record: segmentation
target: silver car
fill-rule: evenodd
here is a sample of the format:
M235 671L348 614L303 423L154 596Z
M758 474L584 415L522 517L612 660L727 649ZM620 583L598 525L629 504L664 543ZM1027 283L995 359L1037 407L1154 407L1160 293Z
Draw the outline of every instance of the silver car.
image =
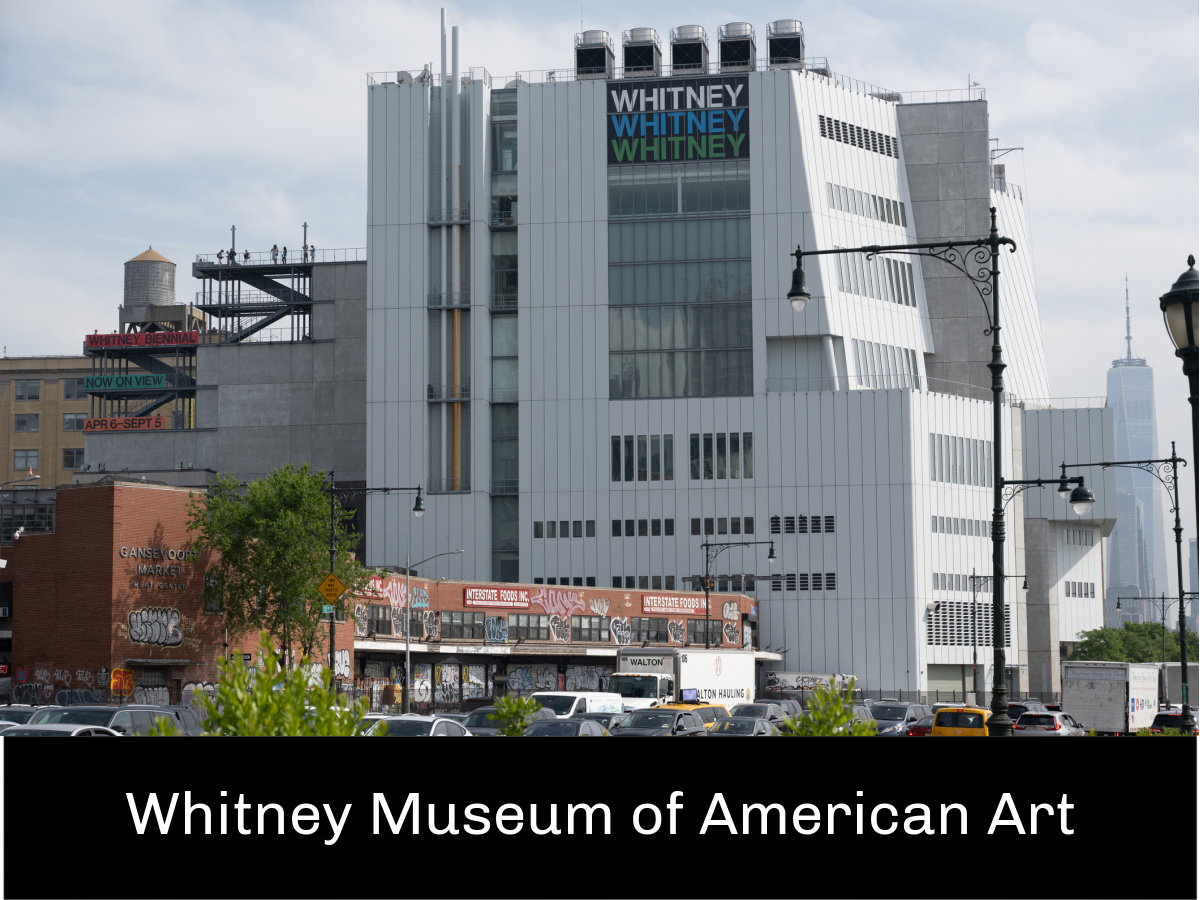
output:
M1037 712L1028 712L1021 715L1013 726L1013 736L1063 737L1074 736L1086 736L1087 730L1067 713L1045 710Z

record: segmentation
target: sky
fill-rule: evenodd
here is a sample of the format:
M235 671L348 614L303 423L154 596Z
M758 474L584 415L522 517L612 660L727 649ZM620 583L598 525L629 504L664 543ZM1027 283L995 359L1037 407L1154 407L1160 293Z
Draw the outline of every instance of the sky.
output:
M179 264L176 285L180 301L195 294L187 265L197 255L228 247L233 224L239 250L302 245L305 221L314 244L323 249L366 246L366 72L416 70L440 57L438 5L390 0L319 2L84 2L0 0L0 352L7 356L77 355L84 332L116 329L125 261L151 246ZM1125 279L1128 275L1134 350L1155 368L1160 450L1166 456L1172 439L1191 458L1187 386L1157 305L1200 245L1198 10L1194 2L1010 2L995 4L927 2L655 3L648 18L644 4L611 0L605 4L464 2L446 7L449 23L459 25L462 67L485 67L492 75L570 67L574 33L598 27L613 33L649 24L665 38L672 26L700 23L714 45L719 24L751 21L763 50L767 21L799 17L806 33L806 56L826 56L833 71L900 92L983 86L989 103L991 135L1005 148L1008 179L1023 188L1032 240L1051 395L1061 397L1103 397L1111 359L1124 355ZM1194 536L1192 502L1184 500L1186 534Z

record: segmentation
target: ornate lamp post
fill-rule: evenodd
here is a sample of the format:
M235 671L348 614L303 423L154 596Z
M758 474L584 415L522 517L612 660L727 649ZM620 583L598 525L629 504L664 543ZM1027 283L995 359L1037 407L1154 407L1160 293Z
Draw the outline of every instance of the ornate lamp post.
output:
M1015 241L999 234L996 222L996 208L992 206L989 236L980 239L893 245L873 245L845 249L805 251L798 247L794 255L797 261L792 286L787 296L795 312L802 312L811 296L806 287L802 261L805 256L847 253L863 253L869 259L880 253L894 252L940 260L962 273L976 291L984 307L990 325L985 332L993 337L991 362L987 364L992 376L993 412L993 512L992 521L994 604L994 624L1001 639L994 641L994 672L1003 673L1005 669L1003 642L1004 579L1003 566L1004 535L1002 457L1003 372L1005 368L1000 340L999 273L1000 247L1007 246L1010 253L1017 251ZM1007 687L1002 677L993 678L991 706L993 714L988 723L989 734L1007 736L1011 734L1012 722L1007 713Z
M339 495L345 497L375 493L383 493L416 491L416 499L412 510L414 517L419 518L425 514L422 485L413 487L341 488L334 487L334 474L331 469L329 486L330 498L330 535L329 550L331 575L335 570L336 548L335 538L336 530L336 508L335 497ZM328 663L331 673L335 671L335 612L330 614Z
M770 548L767 559L769 564L774 564L777 560L773 541L755 541L751 542L705 542L701 546L705 554L704 590L706 603L705 616L705 648L710 649L710 604L709 600L712 581L711 572L711 564L720 554L732 547L737 547L769 544Z
M1168 333L1176 349L1176 356L1182 360L1184 374L1188 378L1190 391L1189 399L1192 415L1193 463L1197 458L1197 431L1200 426L1197 403L1198 363L1197 324L1198 316L1198 299L1200 295L1200 277L1195 268L1195 257L1189 254L1188 261L1189 269L1180 276L1170 291L1160 297L1160 305ZM1200 479L1194 479L1196 510L1200 511Z
M1188 686L1185 599L1182 558L1182 531L1178 485L1178 465L1187 465L1186 460L1178 457L1172 441L1172 454L1169 458L1152 460L1071 464L1062 463L1063 479L1067 478L1065 468L1098 466L1104 469L1115 467L1137 468L1152 475L1166 488L1169 497L1173 497L1174 528L1176 548L1180 646L1182 703L1182 713L1181 726L1189 733L1196 725L1193 710L1189 703ZM1193 412L1195 417L1195 347L1193 343L1192 352ZM1195 270L1191 268L1192 284L1196 283ZM1193 423L1193 441L1197 440ZM1193 306L1196 291L1193 287ZM1164 642L1165 638L1165 614L1164 610Z

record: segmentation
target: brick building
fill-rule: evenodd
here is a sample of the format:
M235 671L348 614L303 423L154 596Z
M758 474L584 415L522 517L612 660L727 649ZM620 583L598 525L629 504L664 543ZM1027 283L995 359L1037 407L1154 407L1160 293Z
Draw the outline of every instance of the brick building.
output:
M219 603L205 593L206 554L194 550L196 535L186 529L190 489L108 476L99 482L60 487L55 531L27 536L16 542L0 575L12 604L13 638L12 688L14 702L105 702L120 698L146 702L177 702L216 679L216 663L226 651L254 665L257 645L255 635L227 638ZM467 706L505 692L526 694L539 689L605 689L620 645L686 646L705 642L704 594L432 580L389 575L372 579L371 588L351 602L353 616L336 629L335 677L352 692L369 698L374 709L402 702L406 609L413 669L413 703L418 708ZM712 595L708 629L711 646L733 649L757 646L758 614L757 602L740 593ZM778 661L777 654L759 653L760 659Z

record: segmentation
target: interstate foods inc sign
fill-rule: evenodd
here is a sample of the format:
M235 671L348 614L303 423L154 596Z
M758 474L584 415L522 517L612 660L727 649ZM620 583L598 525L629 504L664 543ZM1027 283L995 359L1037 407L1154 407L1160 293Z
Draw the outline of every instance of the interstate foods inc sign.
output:
M747 158L749 154L748 125L748 77L743 75L669 79L642 82L618 81L608 82L607 115L608 165Z

